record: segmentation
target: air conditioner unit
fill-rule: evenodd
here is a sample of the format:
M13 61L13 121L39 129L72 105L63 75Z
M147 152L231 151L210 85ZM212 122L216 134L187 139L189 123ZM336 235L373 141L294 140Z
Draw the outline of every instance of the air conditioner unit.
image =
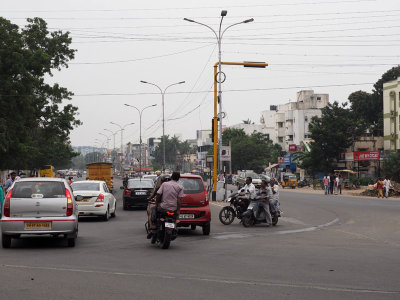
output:
M394 138L395 137L395 133L391 133L391 137Z
M392 110L390 112L391 117L394 117L395 116L395 112L396 111Z

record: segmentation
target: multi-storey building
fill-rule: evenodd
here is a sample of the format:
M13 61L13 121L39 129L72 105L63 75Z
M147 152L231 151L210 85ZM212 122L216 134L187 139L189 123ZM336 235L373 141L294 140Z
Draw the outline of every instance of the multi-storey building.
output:
M196 131L197 141L197 157L198 165L205 169L206 165L206 156L209 150L212 146L213 145L212 136L212 131L210 130L198 130Z
M400 127L400 121L399 117L400 109L400 76L396 79L383 84L383 103L384 125L384 150L387 151L400 150L400 141L399 137Z

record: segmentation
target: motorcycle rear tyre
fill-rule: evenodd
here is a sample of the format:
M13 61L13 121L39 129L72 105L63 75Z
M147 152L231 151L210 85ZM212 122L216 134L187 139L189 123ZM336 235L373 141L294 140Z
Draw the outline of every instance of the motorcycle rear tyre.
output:
M162 249L168 249L170 245L171 237L171 233L167 230L165 230L164 237L163 241L160 244Z
M222 208L219 214L219 219L222 224L226 225L230 225L234 220L236 216L235 212L233 208L229 206L227 206Z
M275 226L277 225L278 221L279 218L276 216L275 215L272 219L272 225Z
M250 227L254 225L254 221L252 217L248 215L246 215L242 217L242 225L245 227Z

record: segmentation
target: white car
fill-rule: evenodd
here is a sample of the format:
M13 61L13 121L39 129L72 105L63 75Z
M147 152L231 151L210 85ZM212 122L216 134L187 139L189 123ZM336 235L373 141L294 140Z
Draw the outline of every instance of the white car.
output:
M115 217L116 213L116 200L112 193L110 193L106 183L103 181L77 181L71 184L71 186L76 202L78 206L78 216L98 216L102 217L104 221L108 221L110 217Z

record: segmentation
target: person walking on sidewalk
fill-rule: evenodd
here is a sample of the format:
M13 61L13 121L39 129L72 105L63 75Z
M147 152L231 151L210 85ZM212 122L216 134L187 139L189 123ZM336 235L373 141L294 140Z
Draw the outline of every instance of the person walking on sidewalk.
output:
M383 182L380 177L379 179L378 177L378 180L376 184L377 184L378 196L378 198L382 197L383 199Z
M342 193L343 178L342 175L339 174L339 181L338 188L340 192L341 195Z
M385 190L385 197L388 198L389 194L390 188L394 188L393 187L390 180L388 176L386 176L385 181L384 179L383 183Z
M331 174L330 179L330 194L333 194L335 181L335 175L333 174Z
M327 195L329 191L329 176L325 175L323 179L324 190L324 194Z

